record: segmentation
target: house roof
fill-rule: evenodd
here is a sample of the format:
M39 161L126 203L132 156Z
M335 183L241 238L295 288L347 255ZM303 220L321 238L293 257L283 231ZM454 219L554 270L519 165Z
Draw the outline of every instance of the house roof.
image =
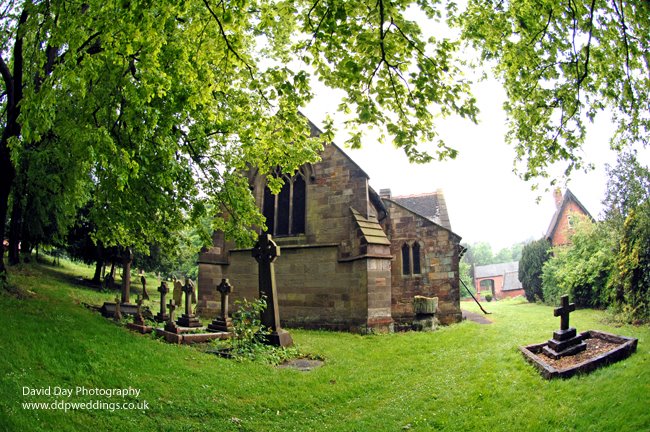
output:
M387 198L410 211L435 223L451 231L452 230L442 189L438 189L436 192L404 196L398 196Z
M504 283L502 291L506 291L523 289L523 286L521 282L518 278L518 271L511 272L505 272Z
M551 239L555 233L560 220L560 216L562 215L570 201L573 201L583 213L587 216L592 220L594 219L588 211L580 202L571 191L567 188L563 196L560 204L557 208L552 218L545 237L548 239Z
M474 271L474 278L481 278L499 276L503 276L508 273L518 273L518 269L519 261L514 262L502 263L486 265L482 266L475 266Z

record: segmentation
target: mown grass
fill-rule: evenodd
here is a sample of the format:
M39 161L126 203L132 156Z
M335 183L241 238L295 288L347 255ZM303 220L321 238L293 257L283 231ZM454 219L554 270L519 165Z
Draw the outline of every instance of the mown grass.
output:
M256 363L231 361L199 352L193 348L172 346L149 337L134 334L80 305L84 302L98 304L116 295L97 291L73 282L85 269L68 265L63 269L39 265L26 266L10 275L12 283L35 293L27 300L0 294L1 319L0 351L0 430L187 431L475 431L650 431L650 355L647 347L650 327L612 327L602 311L580 310L573 313L570 320L579 330L596 329L639 338L638 352L626 360L593 373L563 381L545 381L523 359L516 346L545 341L559 324L550 307L509 301L486 304L492 324L486 326L467 321L432 333L406 333L366 336L341 333L292 330L292 334L301 351L325 357L325 365L308 373ZM150 409L139 411L35 411L22 409L22 402L51 401L54 397L23 396L22 387L43 388L48 386L113 388L131 386L141 390L140 401L146 400ZM73 396L70 401L111 400ZM468 310L479 311L472 303L462 303Z

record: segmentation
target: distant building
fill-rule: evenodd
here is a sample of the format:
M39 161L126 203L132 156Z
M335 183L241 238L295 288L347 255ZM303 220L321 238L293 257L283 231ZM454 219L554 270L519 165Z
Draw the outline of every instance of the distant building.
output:
M525 295L522 285L518 278L518 262L503 263L474 267L474 277L476 293L484 299L486 294L490 294L494 299L501 299L515 297L521 295Z
M554 191L556 210L549 226L545 237L550 242L551 246L565 245L570 243L570 237L575 227L576 217L585 216L591 220L593 220L592 216L569 189L563 194L559 188Z

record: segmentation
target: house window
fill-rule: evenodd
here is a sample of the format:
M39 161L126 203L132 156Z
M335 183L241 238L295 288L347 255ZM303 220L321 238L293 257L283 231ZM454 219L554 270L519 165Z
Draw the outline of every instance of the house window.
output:
M568 215L567 218L567 225L569 229L574 229L574 223L575 223L573 215Z
M268 187L265 187L263 205L262 207L266 222L268 232L275 236L284 236L304 234L305 230L305 219L306 185L302 173L299 172L291 178L285 176L283 185L279 195L274 195Z
M402 275L419 275L421 272L421 261L420 246L418 242L414 242L411 246L405 243L402 247L401 251L402 255Z

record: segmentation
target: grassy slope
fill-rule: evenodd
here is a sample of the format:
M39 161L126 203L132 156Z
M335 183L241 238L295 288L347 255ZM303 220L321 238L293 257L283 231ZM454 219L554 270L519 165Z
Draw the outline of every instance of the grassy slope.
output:
M572 314L572 324L580 330L597 329L639 338L639 349L631 358L586 376L563 381L544 381L523 359L516 346L544 341L558 324L549 307L508 302L487 305L494 323L489 326L466 322L431 333L407 333L364 337L350 334L292 330L292 334L302 351L324 355L327 365L307 373L244 362L229 361L133 334L79 305L80 301L99 303L114 297L112 293L99 293L71 283L70 276L81 274L82 268L69 269L68 278L45 266L28 266L11 276L14 284L34 290L36 296L24 301L0 294L2 332L0 342L0 430L101 430L132 431L136 430L187 431L269 430L394 431L398 430L503 431L567 430L590 431L650 431L650 327L613 327L603 322L604 313L583 309ZM23 411L21 402L54 400L48 397L22 396L22 387L88 387L113 388L130 386L141 389L140 400L146 400L151 408L146 411ZM85 398L73 396L70 401L100 400L110 402L106 397ZM470 310L479 310L471 304L462 304Z

